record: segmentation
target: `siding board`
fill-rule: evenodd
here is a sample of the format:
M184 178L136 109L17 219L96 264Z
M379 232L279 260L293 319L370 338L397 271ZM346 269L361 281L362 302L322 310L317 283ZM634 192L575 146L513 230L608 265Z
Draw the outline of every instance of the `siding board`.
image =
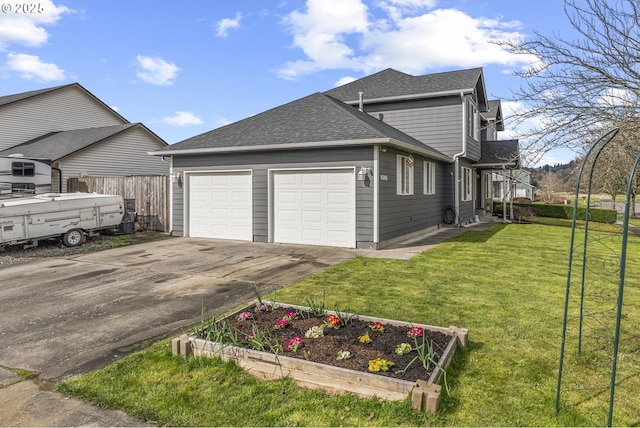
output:
M73 85L68 87L59 89L15 102L0 107L0 150L4 150L48 133L76 129L108 126L122 124L127 122L103 105L98 102L78 86Z

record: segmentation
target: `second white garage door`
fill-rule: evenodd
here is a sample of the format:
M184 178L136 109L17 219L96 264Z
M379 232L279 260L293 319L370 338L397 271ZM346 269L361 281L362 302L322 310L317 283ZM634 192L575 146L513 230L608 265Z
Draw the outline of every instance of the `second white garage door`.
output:
M355 219L355 172L351 169L346 170L282 171L273 172L273 237L275 242L346 247L355 247L356 242Z
M189 177L189 236L196 237L230 239L252 241L252 189L250 172L226 172L224 173L194 174Z

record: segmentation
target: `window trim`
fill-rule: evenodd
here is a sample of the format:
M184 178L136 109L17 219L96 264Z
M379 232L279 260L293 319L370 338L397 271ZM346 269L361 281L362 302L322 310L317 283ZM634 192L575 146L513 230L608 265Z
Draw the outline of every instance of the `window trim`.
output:
M15 161L12 164L12 176L17 177L35 177L35 163L31 162Z
M397 193L395 194L402 196L414 195L414 168L413 157L410 155L402 155L398 154L396 163Z
M467 167L462 167L461 198L462 201L467 202L472 200L473 190L473 172L471 168Z
M435 185L436 181L436 177L435 170L436 166L435 162L429 161L423 161L423 193L426 195L436 195L436 189Z

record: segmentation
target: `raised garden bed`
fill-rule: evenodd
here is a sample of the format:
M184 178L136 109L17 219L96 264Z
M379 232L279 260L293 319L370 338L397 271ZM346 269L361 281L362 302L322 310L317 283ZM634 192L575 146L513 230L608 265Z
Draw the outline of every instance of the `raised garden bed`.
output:
M268 380L288 376L301 386L321 389L334 393L351 393L365 397L375 397L392 401L402 401L411 393L413 409L436 413L440 400L443 378L457 348L465 348L469 330L455 327L446 328L324 310L320 313L319 309L264 301L260 307L254 303L189 335L184 335L173 340L173 355L204 357L219 357L225 360L232 360L256 377ZM304 337L313 329L323 331L322 337ZM404 355L396 352L402 343L405 348ZM428 358L420 357L420 349L427 351Z

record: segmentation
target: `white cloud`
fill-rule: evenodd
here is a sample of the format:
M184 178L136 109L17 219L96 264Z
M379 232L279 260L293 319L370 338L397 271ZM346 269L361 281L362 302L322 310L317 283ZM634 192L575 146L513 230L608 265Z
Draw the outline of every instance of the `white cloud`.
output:
M4 50L9 46L13 44L35 47L42 46L48 39L49 35L43 26L52 25L61 19L64 14L74 13L73 10L65 6L56 6L51 0L42 0L44 1L27 3L21 2L4 2L0 14L0 50Z
M286 63L278 72L281 78L295 79L302 75L329 69L343 68L366 73L388 67L393 67L409 73L421 73L428 69L450 67L474 67L489 64L500 64L510 66L521 66L529 63L529 57L513 55L491 41L514 40L524 37L518 30L520 22L474 17L455 9L433 9L435 0L380 0L372 4L376 9L369 10L362 0L307 0L305 12L295 11L290 13L284 21L293 36L293 46L302 49L306 58Z
M162 119L164 123L171 125L178 126L197 125L202 124L202 119L198 116L191 112L187 111L177 111L174 115L170 117L166 117Z
M170 63L160 58L138 55L136 59L138 67L140 68L136 74L140 78L147 83L161 86L172 85L174 80L181 69L173 63Z
M352 34L363 34L367 32L369 25L366 6L359 0L308 0L306 13L295 11L288 15L285 22L290 28L294 38L293 45L302 49L309 60L289 62L280 72L281 77L293 79L302 74L306 74L329 68L351 68L353 63L354 51L345 40L346 36Z
M345 77L341 77L334 85L334 87L336 87L344 85L352 82L358 79L356 77L348 76L343 76Z
M234 19L229 18L225 18L219 21L218 22L216 28L216 36L223 38L225 38L228 36L229 30L237 30L240 26L240 21L242 16L241 13L237 13Z
M219 116L215 118L214 122L215 128L225 126L234 122L234 121L225 117L221 117Z
M54 64L42 62L38 56L25 54L13 54L11 53L7 55L7 68L18 73L25 79L35 79L43 81L56 81L65 79L65 72Z

